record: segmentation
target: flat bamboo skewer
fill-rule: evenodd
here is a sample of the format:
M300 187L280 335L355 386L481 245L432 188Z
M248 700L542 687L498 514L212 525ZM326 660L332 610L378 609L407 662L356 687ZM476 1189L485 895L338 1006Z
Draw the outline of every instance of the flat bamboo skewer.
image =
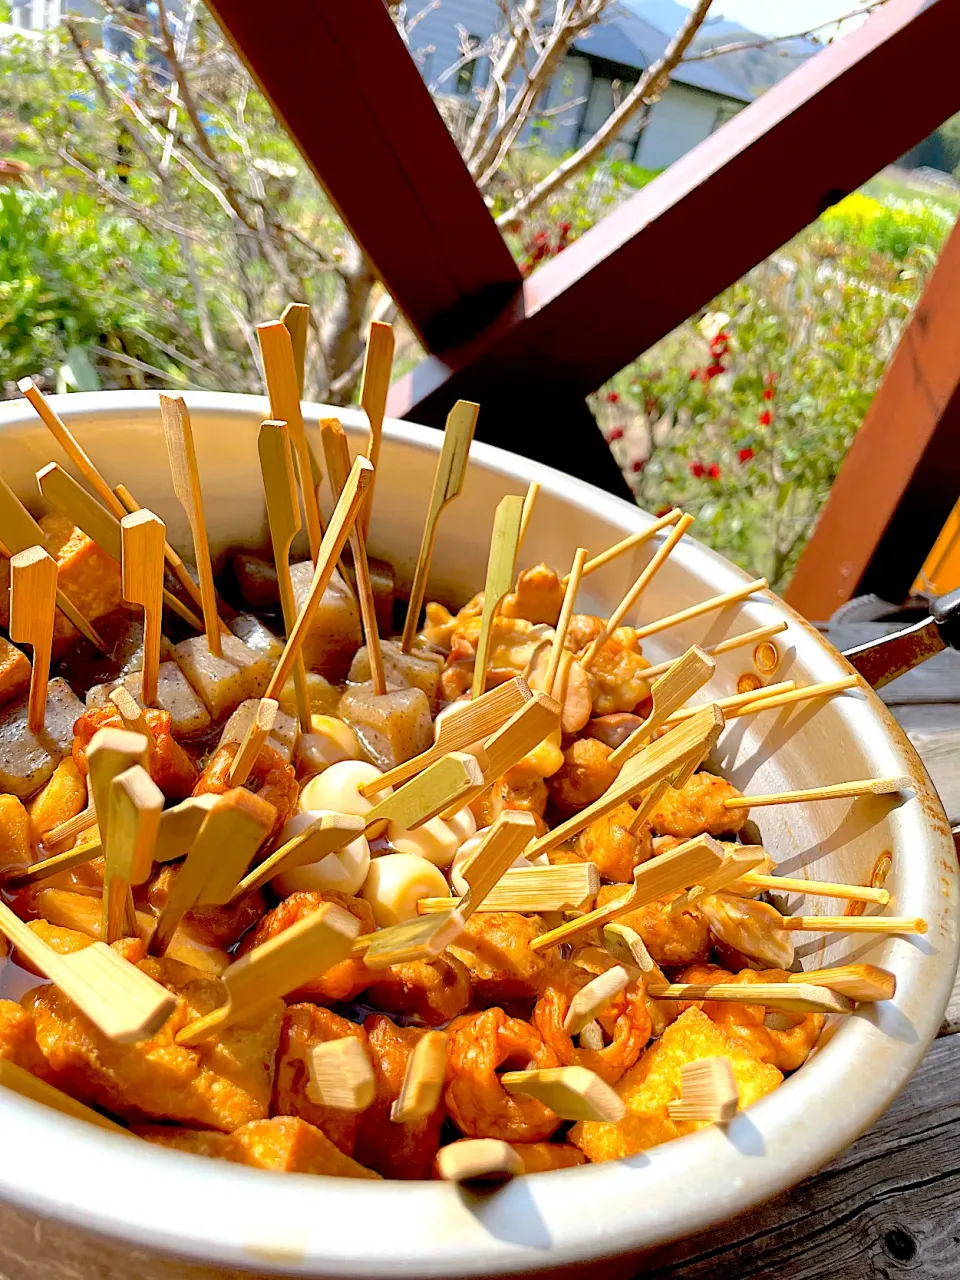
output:
M187 517L191 529L208 649L215 657L222 657L221 625L217 610L217 603L192 426L183 398L160 395L160 404L174 490Z
M856 1001L875 1001L891 999L895 996L897 986L896 977L892 972L870 964L856 964L791 974L787 981L793 983L806 983L829 989Z
M715 893L742 879L750 871L765 862L766 856L762 846L736 845L728 848L721 866L704 882L693 887L671 904L672 910L679 910L688 903L697 900L706 895Z
M909 776L894 776L877 779L868 779L831 784L820 787L755 796L738 796L724 800L723 807L728 810L762 807L780 804L800 803L868 795L884 795L913 790L914 785Z
M755 703L758 699L758 690L752 690L744 693L730 695L714 700L714 704L724 713L725 717L732 717L739 709L748 705L752 699ZM675 726L690 718L700 710L703 704L695 704L675 710L664 722L667 726ZM776 695L796 692L794 680L784 680L766 687L772 691L771 700Z
M499 1077L500 1084L509 1093L533 1097L563 1119L579 1121L598 1121L616 1123L622 1119L626 1110L625 1103L612 1087L587 1068L574 1066L504 1072Z
M42 843L50 848L67 840L75 838L96 825L97 819L94 807L91 802L83 812L59 824L45 835ZM31 871L39 864L32 864Z
M52 982L110 1039L123 1044L135 1043L154 1036L178 1006L176 997L104 943L97 942L71 955L61 955L48 945L4 903L0 901L0 931L36 969Z
M480 631L477 643L471 695L475 699L485 692L486 673L492 646L494 621L502 600L512 587L515 575L523 505L523 499L508 495L499 502L495 514L484 591L484 600Z
M458 903L460 915L464 923L478 909L533 837L536 830L536 821L533 814L518 810L505 810L494 822L474 853L464 865L461 873L470 890Z
M13 555L11 561L9 634L14 641L32 645L31 673L28 700L27 728L31 734L39 736L44 732L56 605L58 572L56 563L41 546L36 546Z
M51 463L36 472L38 486L43 498L69 519L119 564L122 559L121 522L57 463ZM203 622L180 599L164 588L163 603L195 630L203 631Z
M675 547L693 522L693 517L684 513L671 529L667 537L609 617L602 631L580 657L581 664L586 670L591 665L610 636L637 601L643 592L665 563Z
M587 576L620 556L644 544L663 529L675 524L683 514L679 508L674 508L663 516L656 519L646 528L628 536L587 561L584 566L583 577ZM563 582L565 587L568 578L564 578Z
M297 612L289 561L292 541L301 528L300 510L288 426L281 422L266 421L262 424L258 437L258 449L269 525L285 631L288 635L295 625ZM293 669L294 685L301 731L306 734L311 731L311 708L305 666L301 655L297 655Z
M45 542L44 532L6 483L0 477L0 538L10 557L36 546L43 547ZM92 625L64 592L56 587L56 606L82 635L104 654L110 652Z
M265 693L267 697L278 698L291 674L295 661L299 655L322 598L364 499L373 474L373 469L367 459L359 457L355 461L322 540L313 578L308 596L292 630L288 634L287 642Z
M508 869L482 902L474 909L481 912L507 911L522 914L533 914L575 908L586 898L596 896L600 886L599 873L594 863L587 862L577 865L533 866L529 868ZM463 900L457 897L427 898L420 899L417 905L419 914L432 914L458 907Z
M352 815L333 813L326 813L296 836L279 847L238 883L229 900L232 903L265 884L282 872L287 872L306 863L318 862L329 854L341 850L364 833L365 819Z
M522 677L518 676L482 695L478 699L465 702L455 711L444 715L440 722L436 743L418 756L396 766L374 781L359 788L361 794L369 800L388 787L397 787L450 752L465 749L486 740L528 702L533 698L533 694Z
M146 707L154 706L157 700L160 662L161 658L165 525L152 512L141 510L135 514L125 516L120 523L122 548L122 584L124 600L142 606L144 613L143 656L141 698Z
M724 1123L732 1119L739 1108L739 1090L730 1061L723 1057L712 1057L682 1064L681 1070L681 1099L667 1102L667 1110L671 1119L676 1121Z
M299 398L303 400L304 390L306 347L309 327L310 309L307 304L291 302L287 304L281 315L281 321L290 335L298 388Z
M149 763L149 747L152 737L120 729L107 728L96 731L86 752L89 775L89 789L98 821L100 838L98 842L89 844L82 849L86 861L97 855L98 849L106 850L109 846L112 812L112 783L116 777L137 765L147 771ZM130 936L137 936L136 916L131 892L128 885L123 891L118 884L112 897L121 899L118 906L115 902L111 910L118 914ZM71 851L78 854L81 850Z
M453 805L461 807L467 794L484 785L484 774L476 757L468 753L451 752L423 771L406 785L378 802L365 816L365 826L368 837L373 838L381 833L390 821L406 830L415 829Z
M784 916L777 927L786 931L912 934L925 934L929 926L924 918L914 917L874 916L864 915L831 917L823 916Z
M562 1027L563 1031L571 1037L579 1035L587 1025L630 985L631 977L627 970L621 966L616 966L598 975L577 992L570 1002Z
M702 648L704 653L714 658L752 644L757 645L765 642L788 629L788 623L784 620L731 637L714 645ZM650 667L644 673L645 678L654 678L663 674L678 662L680 658L673 658Z
M808 982L800 983L786 981L766 983L668 983L646 982L644 991L651 999L677 1001L709 1001L732 1003L756 1004L789 1012L804 1013L850 1014L854 1008L853 1002L845 996ZM796 976L806 978L806 973Z
M339 471L338 460L343 455L349 459L349 447L345 433L338 418L321 418L318 424L327 472L327 477L334 506L339 500L343 487L342 483L338 484L336 477ZM344 582L352 589L352 577L342 557L337 563Z
M447 417L444 435L411 589L401 643L402 652L409 652L415 637L424 600L440 517L444 510L461 492L480 406L473 402L458 399Z
M167 543L164 549L164 556L167 565L196 608L202 609L202 599L198 585L190 574L185 563L176 551ZM205 628L203 620L183 605L176 596L166 593L165 598L172 609L199 632L203 632ZM122 505L126 514L134 514L144 509L134 498L127 487L121 483L115 486L114 493ZM220 623L221 632L226 634L229 630L221 618Z
M0 1062L0 1086L61 1113L86 1122L115 1133L130 1136L129 1132L120 1125L81 1103L7 1059L3 1058Z
M272 420L287 422L296 459L305 515L311 558L316 565L322 535L322 528L315 488L312 482L312 466L302 414L300 386L293 343L288 329L281 320L258 325L257 329Z
M228 781L231 787L240 787L245 784L258 757L273 730L279 711L279 704L275 699L264 697L259 702L247 728L239 749L232 763L228 776Z
M565 577L565 591L551 649L550 658L544 683L544 691L554 697L560 664L577 594L582 577L587 553L585 548L580 547L576 550L570 573Z
M194 1046L228 1026L252 1015L265 1005L284 996L308 980L326 971L349 955L359 930L359 923L351 914L332 904L325 904L320 910L305 917L283 932L254 949L228 967L220 977L228 993L226 1003L211 1013L189 1024L176 1037L177 1044Z
M436 1171L442 1180L459 1184L491 1187L502 1184L524 1173L524 1166L521 1157L508 1143L495 1139L463 1139L441 1147L436 1156Z
M103 937L108 944L126 936L138 936L136 913L129 911L131 886L142 884L149 878L164 800L163 794L143 767L136 765L113 778L110 788L110 809L109 834L104 846L105 856L103 894Z
M767 696L767 691L762 689L754 690L754 701L742 702L737 708L731 708L729 718L736 718L744 715L755 714L820 697L832 695L859 686L862 677L852 674L833 681L821 682ZM772 690L774 686L767 686L767 690Z
M718 610L747 598L758 591L764 590L769 586L766 578L759 578L729 591L652 622L636 629L636 639L641 640L674 626L679 625L710 612Z
M417 1043L408 1059L400 1094L392 1104L390 1112L390 1120L395 1123L407 1123L429 1116L439 1105L445 1079L448 1045L448 1038L445 1031L426 1031Z
M311 1047L307 1057L308 1075L305 1090L310 1101L318 1105L349 1113L360 1113L372 1104L376 1093L376 1080L372 1065L360 1040L352 1035L337 1040L322 1042Z
M886 889L869 886L861 886L786 877L750 872L741 877L744 884L753 888L777 892L798 893L814 896L830 897L844 900L870 902L880 905L888 905L891 895Z
M618 769L641 749L643 745L692 694L708 683L715 673L715 662L697 646L693 646L654 683L651 689L652 706L650 714L608 758L609 765Z
M360 936L354 942L351 954L362 957L367 968L376 970L413 960L435 958L458 939L463 931L463 921L457 910L453 909L424 918L420 918Z
M112 514L119 520L137 507L125 487L117 486L117 494L112 490L70 430L49 404L29 377L18 381L18 388L28 401L64 451ZM178 581L196 606L201 605L201 598L197 587L178 554L167 544L165 551L166 560Z
M518 554L522 546L534 511L541 487L540 483L536 481L531 481L528 486L523 505L517 546Z
M359 402L368 419L370 429L366 454L375 470L378 466L381 448L383 426L395 348L395 338L392 325L383 322L371 321L360 384ZM362 532L366 538L372 513L373 491L372 485L362 522Z

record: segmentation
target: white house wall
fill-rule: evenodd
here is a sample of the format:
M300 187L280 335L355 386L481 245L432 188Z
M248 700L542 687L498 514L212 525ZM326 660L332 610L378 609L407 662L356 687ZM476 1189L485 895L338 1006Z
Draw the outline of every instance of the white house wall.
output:
M726 105L724 100L711 94L671 82L650 114L650 118L641 136L636 159L637 165L652 169L663 169L690 150L714 131L718 118L718 111Z

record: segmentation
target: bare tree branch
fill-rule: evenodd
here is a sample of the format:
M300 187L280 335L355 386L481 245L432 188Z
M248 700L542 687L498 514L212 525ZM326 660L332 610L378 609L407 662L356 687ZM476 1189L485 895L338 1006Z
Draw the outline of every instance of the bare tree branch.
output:
M871 2L828 21L790 35L762 37L710 47L687 55L683 60L684 64L703 61L733 53L767 47L773 45L812 37L818 32L841 24L852 18L868 15L888 0L871 0Z

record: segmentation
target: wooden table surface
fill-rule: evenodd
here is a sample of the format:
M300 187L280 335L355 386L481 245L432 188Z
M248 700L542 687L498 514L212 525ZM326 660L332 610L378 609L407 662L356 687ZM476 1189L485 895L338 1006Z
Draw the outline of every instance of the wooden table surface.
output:
M903 1094L878 1123L838 1160L793 1190L715 1229L668 1247L650 1260L642 1276L678 1280L888 1280L907 1275L912 1280L960 1280L960 1033L960 984L958 980L939 1038ZM960 824L960 653L944 652L879 691L922 757L953 825ZM846 649L897 629L895 625L867 623L825 627L825 633L838 648Z

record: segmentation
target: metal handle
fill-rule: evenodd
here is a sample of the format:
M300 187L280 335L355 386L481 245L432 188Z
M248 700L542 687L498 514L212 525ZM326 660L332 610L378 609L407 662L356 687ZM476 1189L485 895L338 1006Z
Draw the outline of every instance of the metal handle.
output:
M960 649L960 587L934 601L931 607L931 614L938 625L941 637L944 643L955 649Z

